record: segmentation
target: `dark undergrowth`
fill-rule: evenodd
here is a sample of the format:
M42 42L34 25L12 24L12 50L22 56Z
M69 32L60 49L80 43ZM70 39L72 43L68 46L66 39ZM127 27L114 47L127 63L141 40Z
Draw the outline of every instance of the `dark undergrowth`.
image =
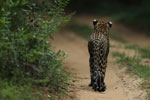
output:
M121 23L133 29L133 28L144 31L145 30L146 32L144 33L149 34L150 34L149 32L150 20L149 21L150 15L150 5L149 7L150 1L148 0L112 0L95 0L91 1L83 0L82 1L78 0L72 0L69 7L70 8L74 11L78 11L77 12L82 14L83 13L97 14L99 16L107 16L113 20Z

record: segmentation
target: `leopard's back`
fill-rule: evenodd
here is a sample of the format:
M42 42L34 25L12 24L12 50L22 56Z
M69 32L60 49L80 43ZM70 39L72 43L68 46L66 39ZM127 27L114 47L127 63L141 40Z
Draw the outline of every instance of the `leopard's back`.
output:
M101 57L106 56L107 58L109 51L109 36L107 35L108 36L101 34L100 34L98 38L94 38L94 34L92 34L88 42L90 46L91 44L92 48L90 48L94 51L90 53L95 53L93 52L98 53L94 55L96 56L100 56ZM99 52L101 55L97 55ZM104 56L101 56L102 54Z

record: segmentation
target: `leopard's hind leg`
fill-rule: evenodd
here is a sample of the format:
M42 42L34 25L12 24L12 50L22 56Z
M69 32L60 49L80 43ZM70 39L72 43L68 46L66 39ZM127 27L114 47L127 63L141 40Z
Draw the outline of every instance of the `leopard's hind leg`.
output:
M99 76L98 79L98 86L99 84L98 88L99 87L98 91L103 92L106 90L106 86L104 80L105 78L106 66L105 67L99 70L98 75Z
M93 58L91 56L89 60L90 64L90 71L91 83L90 81L89 86L93 86L94 81L93 76L94 78L94 69Z
M95 63L94 67L93 80L93 85L92 86L95 91L98 91L99 89L99 83L98 85L99 81L98 83L99 79L99 76L97 68L98 68L98 67Z

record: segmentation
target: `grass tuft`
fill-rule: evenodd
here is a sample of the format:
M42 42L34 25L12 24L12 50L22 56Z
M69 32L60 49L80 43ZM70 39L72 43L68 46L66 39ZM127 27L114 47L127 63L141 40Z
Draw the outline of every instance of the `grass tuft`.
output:
M141 61L141 59L139 58L132 57L126 56L124 53L114 52L111 54L115 57L117 57L116 61L118 61L116 62L126 66L128 69L128 71L133 73L137 75L142 78L150 80L150 65L145 65L140 63Z
M0 80L0 99L3 100L47 100L46 97L43 96L39 89L37 89L31 85L27 85L29 84L23 86L19 86L15 84L10 83L6 82L8 81Z
M132 49L140 53L142 58L146 58L150 59L150 47L146 47L142 48L136 45L126 45L125 48L128 49Z

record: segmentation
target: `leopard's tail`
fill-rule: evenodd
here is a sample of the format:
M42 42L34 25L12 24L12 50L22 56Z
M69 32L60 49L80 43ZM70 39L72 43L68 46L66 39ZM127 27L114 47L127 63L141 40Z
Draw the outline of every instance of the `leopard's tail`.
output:
M94 55L95 59L94 57L94 76L93 74L94 78L93 76L94 82L94 84L96 88L96 91L98 89L99 90L103 90L105 86L104 80L105 76L106 68L107 61L104 54L106 54L104 52L104 48L102 47L98 48L98 46L94 52L95 57Z

